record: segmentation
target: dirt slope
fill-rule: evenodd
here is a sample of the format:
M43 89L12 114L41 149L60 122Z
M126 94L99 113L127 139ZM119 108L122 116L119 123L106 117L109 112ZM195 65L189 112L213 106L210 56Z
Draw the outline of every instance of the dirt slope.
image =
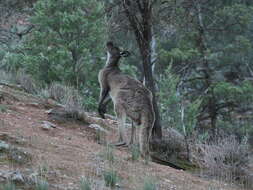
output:
M34 172L48 181L52 190L61 189L77 189L81 176L89 177L92 181L94 190L105 190L110 188L105 187L103 179L103 172L111 167L116 170L120 178L116 189L135 190L140 189L143 185L144 179L154 180L158 185L158 190L196 190L221 189L228 190L233 189L216 181L208 181L194 176L187 172L177 170L164 166L149 162L148 164L141 160L135 162L131 161L131 154L127 148L120 148L113 151L116 158L112 166L109 166L108 161L104 158L106 147L97 143L96 139L95 130L89 128L87 124L72 122L56 122L48 119L47 109L34 97L30 97L22 92L22 99L5 96L2 92L2 100L0 103L0 139L14 146L21 148L29 153L32 157L31 161L21 164L16 163L8 159L4 159L0 156L0 174L7 171ZM47 130L42 129L42 121L49 121L55 124L57 127ZM114 130L109 135L109 139L113 141L117 138ZM0 89L10 90L9 87L0 85ZM23 189L29 189L28 187Z

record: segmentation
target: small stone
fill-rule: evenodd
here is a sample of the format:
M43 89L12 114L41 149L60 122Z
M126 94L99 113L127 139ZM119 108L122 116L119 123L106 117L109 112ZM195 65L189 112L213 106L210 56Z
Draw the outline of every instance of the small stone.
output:
M18 183L24 183L25 182L24 178L20 172L19 171L15 171L12 175L11 177L11 181Z
M56 125L52 123L47 121L43 121L42 124L42 129L49 130L53 128L56 128Z
M20 148L11 148L8 153L8 155L9 159L10 159L16 162L17 163L21 164L25 164L31 161L32 157L31 154L24 150Z
M0 151L5 151L10 149L10 145L6 143L5 142L0 140Z
M101 131L107 133L109 132L100 126L101 125L95 124L91 124L90 123L89 128L97 129L95 130Z
M48 114L52 113L53 109L50 109L46 111L44 112Z

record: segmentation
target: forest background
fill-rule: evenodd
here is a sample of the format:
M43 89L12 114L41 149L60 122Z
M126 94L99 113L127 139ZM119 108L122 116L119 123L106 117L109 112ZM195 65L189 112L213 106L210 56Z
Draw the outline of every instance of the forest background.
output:
M14 0L7 0L0 4L0 58L1 80L20 84L27 91L42 97L52 98L63 104L71 104L77 108L96 113L100 87L97 78L98 72L104 66L106 58L105 47L106 41L112 40L122 49L130 51L131 56L121 60L120 65L122 71L141 81L145 82L147 86L155 95L158 119L155 126L155 131L160 139L169 128L173 128L183 135L189 150L188 159L191 161L190 146L197 143L208 144L218 144L224 141L237 144L238 152L234 153L240 161L248 157L253 145L252 109L253 91L253 21L253 2L249 0L144 0L131 1L111 0L106 1L94 0L26 0L22 1ZM70 102L67 93L74 94L75 99ZM107 112L113 114L112 105ZM237 160L232 159L234 165L238 164ZM246 165L245 159L242 165Z

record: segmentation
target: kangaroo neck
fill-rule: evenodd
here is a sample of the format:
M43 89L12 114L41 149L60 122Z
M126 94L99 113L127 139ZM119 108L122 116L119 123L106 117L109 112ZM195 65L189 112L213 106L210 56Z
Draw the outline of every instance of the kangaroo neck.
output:
M119 66L118 61L114 61L112 62L111 62L105 65L106 68L119 68Z
M107 53L107 59L105 67L108 68L119 68L119 63L120 57L116 56L118 57L112 57L110 53L108 51Z

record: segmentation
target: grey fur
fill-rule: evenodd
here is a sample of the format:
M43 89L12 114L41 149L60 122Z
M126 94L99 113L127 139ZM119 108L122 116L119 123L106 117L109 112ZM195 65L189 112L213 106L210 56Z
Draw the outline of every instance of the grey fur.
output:
M118 47L115 47L112 42L107 42L107 61L105 66L99 73L99 81L101 89L100 93L99 106L98 110L102 118L105 111L106 99L108 99L108 93L113 101L114 106L114 110L116 114L118 122L119 128L119 141L122 142L127 143L127 139L125 129L125 123L126 117L131 118L134 123L139 126L137 129L137 134L139 138L140 151L143 157L149 156L149 142L151 134L155 119L154 109L152 103L152 95L151 91L146 88L142 83L121 72L118 65L121 57L121 53Z

